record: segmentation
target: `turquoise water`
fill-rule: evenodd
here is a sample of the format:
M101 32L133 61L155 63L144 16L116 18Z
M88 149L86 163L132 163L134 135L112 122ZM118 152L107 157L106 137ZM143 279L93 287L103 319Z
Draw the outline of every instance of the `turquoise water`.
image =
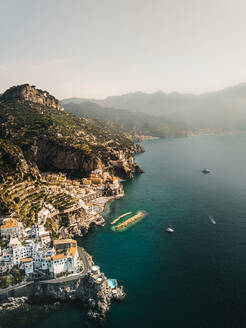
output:
M79 243L88 250L96 262L109 278L117 278L124 286L128 296L124 302L113 304L105 324L105 328L118 327L200 327L205 328L210 327L246 327L246 211L246 135L216 135L164 140L145 141L144 145L146 152L136 157L137 161L146 172L134 180L124 182L126 197L111 203L105 215L107 223L104 228L95 228L84 238ZM79 306L65 306L55 311L45 313L35 312L9 319L5 322L4 327L47 328L56 326L63 327L94 327L98 325L86 320ZM123 232L112 232L110 222L116 217L127 211L147 210L148 215L138 223ZM212 169L212 174L204 175L199 171L205 167ZM166 234L165 229L171 224L176 231L172 234ZM212 224L207 215L212 215L218 224Z

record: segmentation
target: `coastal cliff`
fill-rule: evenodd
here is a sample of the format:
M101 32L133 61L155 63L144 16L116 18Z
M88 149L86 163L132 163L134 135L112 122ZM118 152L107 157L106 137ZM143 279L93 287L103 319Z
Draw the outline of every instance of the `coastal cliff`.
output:
M98 273L95 275L90 272L90 273L81 279L63 282L64 283L52 284L35 284L32 297L28 300L32 304L49 304L57 302L68 302L79 301L87 310L88 316L95 319L103 319L110 308L111 302L114 300L122 300L125 296L122 286L113 290L110 287L107 279L103 273Z
M26 84L13 87L4 92L0 97L0 138L11 142L20 148L27 163L31 164L30 168L37 167L40 171L65 172L72 176L84 177L97 168L105 167L114 168L114 165L110 165L111 160L115 161L119 160L124 161L124 167L118 170L119 174L127 178L132 178L138 172L137 167L132 159L135 154L143 151L141 146L134 143L134 139L132 135L117 125L87 118L78 118L70 114L60 110L60 105L57 99L44 91L34 88L36 87Z
M28 238L32 238L31 242L43 251L52 250L54 240L84 236L92 225L105 225L102 214L105 204L111 199L123 197L124 191L118 178L131 179L137 174L143 172L134 159L135 154L142 152L143 148L134 142L134 136L117 125L87 118L78 118L62 110L58 101L47 92L26 84L11 88L0 96L0 216L0 226L4 227L6 221L18 225L18 234L5 237L1 234L2 251L10 256L8 264L1 256L1 269L0 310L12 310L27 304L35 303L80 301L88 310L88 315L94 318L103 318L109 309L112 300L124 298L123 288L110 285L108 280L100 270L93 272L91 258L89 269L85 266L78 266L75 271L64 271L61 279L45 277L38 267L33 266L33 275L23 274L22 262L12 262L13 253L10 238L20 238L22 248ZM39 229L47 234L45 238L51 238L47 245L31 234ZM31 261L34 261L32 253ZM28 256L24 260L29 260Z
M80 277L57 279L53 281L38 281L27 284L23 287L19 286L12 288L11 292L0 293L0 311L10 311L29 306L46 305L50 306L57 305L61 303L66 303L79 302L83 308L87 310L87 315L92 318L98 320L103 320L110 309L110 306L113 301L121 301L125 296L122 286L116 287L112 289L109 284L108 280L98 267L96 273L91 270L84 276Z

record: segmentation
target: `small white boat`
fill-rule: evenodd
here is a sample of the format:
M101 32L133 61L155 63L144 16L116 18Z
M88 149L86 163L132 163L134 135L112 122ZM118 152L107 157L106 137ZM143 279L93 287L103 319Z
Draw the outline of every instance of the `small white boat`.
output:
M166 229L166 232L171 233L175 232L173 231L175 230L170 227Z
M216 223L215 219L211 216L208 216L208 217L210 220L212 224L216 224Z

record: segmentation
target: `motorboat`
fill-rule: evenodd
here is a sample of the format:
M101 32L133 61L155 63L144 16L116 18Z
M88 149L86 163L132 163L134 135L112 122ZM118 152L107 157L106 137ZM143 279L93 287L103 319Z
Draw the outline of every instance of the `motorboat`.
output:
M209 215L208 217L212 224L216 224L216 223L215 219L211 216Z
M169 226L166 230L166 232L171 233L175 232L173 231L175 230L170 227Z
M205 174L211 173L211 171L209 169L205 168L201 171L201 172Z

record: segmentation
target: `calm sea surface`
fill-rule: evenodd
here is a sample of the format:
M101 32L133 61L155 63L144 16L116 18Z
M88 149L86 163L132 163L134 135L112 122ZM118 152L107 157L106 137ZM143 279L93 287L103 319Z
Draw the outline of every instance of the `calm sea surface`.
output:
M144 145L146 152L136 157L137 161L146 172L133 180L124 183L126 197L111 203L108 207L105 217L107 222L104 228L96 228L78 242L86 249L109 278L117 278L124 286L128 296L123 303L113 304L105 324L105 328L120 327L168 327L172 328L189 327L222 327L246 327L246 135L216 135L164 140L145 141ZM79 306L65 306L55 311L48 312L37 310L9 316L0 323L1 327L21 328L80 327L97 327L97 325L87 320ZM148 212L148 216L124 232L112 232L110 222L116 217L128 211L144 210ZM205 167L210 168L212 173L204 176L200 170ZM176 231L172 234L168 234L164 231L170 224ZM212 215L218 224L212 224L207 215Z

